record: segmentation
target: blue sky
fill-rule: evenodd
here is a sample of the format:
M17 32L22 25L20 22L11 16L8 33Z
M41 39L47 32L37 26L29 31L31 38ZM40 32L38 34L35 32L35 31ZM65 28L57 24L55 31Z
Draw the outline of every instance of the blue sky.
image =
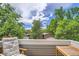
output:
M12 6L16 8L16 10L20 12L22 16L21 20L19 21L22 22L26 25L23 26L27 29L31 29L32 25L33 26L32 22L34 21L32 20L36 20L40 19L41 21L41 26L42 28L46 28L46 27L50 22L50 21L54 16L54 10L61 7L61 5L64 9L65 10L69 8L77 6L78 7L79 7L79 3L19 3L15 4L11 4Z

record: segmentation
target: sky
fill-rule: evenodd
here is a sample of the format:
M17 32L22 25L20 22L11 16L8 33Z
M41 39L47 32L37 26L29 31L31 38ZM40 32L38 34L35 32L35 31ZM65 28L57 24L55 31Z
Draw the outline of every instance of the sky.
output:
M33 25L33 23L32 25L33 20L39 20L39 18L41 22L41 26L42 28L46 28L46 26L50 24L51 19L54 18L54 10L60 8L62 6L64 9L65 10L72 7L77 7L75 6L79 7L79 3L15 3L10 5L12 5L12 6L16 8L17 12L20 12L22 17L20 21L20 22L24 23L24 26L26 30L31 29Z

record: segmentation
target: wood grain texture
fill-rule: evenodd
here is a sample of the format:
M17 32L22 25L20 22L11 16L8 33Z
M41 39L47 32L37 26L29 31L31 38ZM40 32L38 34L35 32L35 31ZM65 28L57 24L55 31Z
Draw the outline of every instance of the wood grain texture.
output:
M59 52L60 50L60 54L61 53L65 56L79 56L79 49L78 49L73 46L69 45L70 46L56 46L56 48Z

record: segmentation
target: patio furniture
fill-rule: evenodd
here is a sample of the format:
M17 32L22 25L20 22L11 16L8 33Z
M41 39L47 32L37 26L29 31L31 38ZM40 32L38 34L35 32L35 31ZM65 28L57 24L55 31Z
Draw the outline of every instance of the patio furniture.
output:
M3 55L8 56L18 56L19 55L24 56L24 53L27 52L27 49L21 48L19 48L18 40L15 36L14 38L4 38L2 39L3 51ZM21 50L21 54L20 52Z
M73 46L69 45L70 46L56 46L56 50L57 50L56 54L58 57L58 55L71 56L79 56L79 48L77 48Z

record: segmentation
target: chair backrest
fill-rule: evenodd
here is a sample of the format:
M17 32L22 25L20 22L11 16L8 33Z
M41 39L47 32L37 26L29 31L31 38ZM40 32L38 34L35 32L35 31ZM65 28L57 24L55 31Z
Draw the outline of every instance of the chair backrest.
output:
M6 56L19 55L20 54L18 41L16 37L12 37L14 38L3 38L2 40L3 50L3 54Z

